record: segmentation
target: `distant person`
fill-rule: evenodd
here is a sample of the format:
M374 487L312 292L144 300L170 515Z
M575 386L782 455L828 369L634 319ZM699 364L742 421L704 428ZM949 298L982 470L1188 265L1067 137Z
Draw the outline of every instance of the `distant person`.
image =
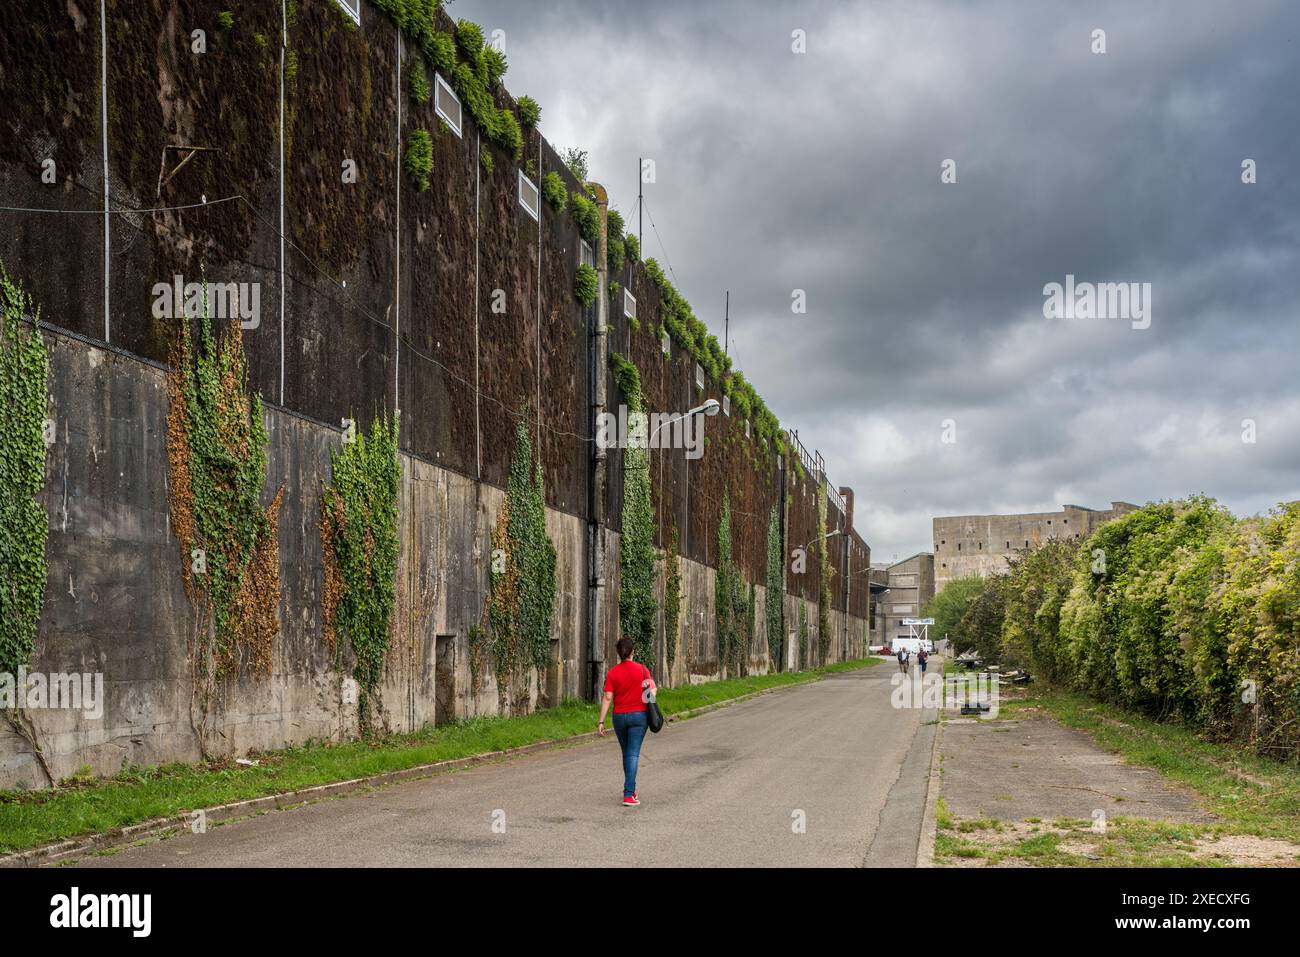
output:
M608 670L604 686L604 693L597 732L600 737L605 735L605 717L613 704L613 727L621 748L625 779L623 805L629 807L639 805L636 783L639 755L647 729L645 692L657 690L648 668L634 661L634 641L624 636L615 645L621 662Z
M902 673L906 673L907 669L906 658L906 649L900 647L896 652L896 656L899 666L899 671Z
M924 648L921 648L918 653L917 658L921 672L923 678L927 669L928 653Z

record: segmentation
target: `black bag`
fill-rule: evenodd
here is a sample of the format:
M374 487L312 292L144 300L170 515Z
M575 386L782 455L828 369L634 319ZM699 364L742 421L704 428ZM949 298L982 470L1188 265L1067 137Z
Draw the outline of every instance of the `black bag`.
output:
M654 697L654 693L646 689L650 696L647 701L645 711L648 729L653 733L658 733L664 725L664 716ZM646 680L651 679L649 671L643 666Z

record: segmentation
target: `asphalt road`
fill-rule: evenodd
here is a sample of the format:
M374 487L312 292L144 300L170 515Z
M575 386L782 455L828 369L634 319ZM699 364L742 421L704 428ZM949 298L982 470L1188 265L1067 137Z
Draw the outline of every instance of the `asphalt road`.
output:
M661 735L647 736L638 779L641 807L621 807L622 765L614 736L513 758L213 827L203 835L187 833L78 862L87 867L274 867L618 865L861 866L914 866L921 827L933 732L933 712L890 707L890 677L897 670L887 663L744 701L665 728Z

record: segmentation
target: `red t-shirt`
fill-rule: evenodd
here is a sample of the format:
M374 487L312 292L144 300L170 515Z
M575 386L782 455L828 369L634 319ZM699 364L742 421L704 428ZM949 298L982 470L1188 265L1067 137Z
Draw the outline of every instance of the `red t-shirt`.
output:
M642 682L651 676L645 666L632 660L621 662L608 670L604 685L604 692L614 692L613 713L630 713L644 711L646 704L642 697L643 691ZM651 687L655 686L651 677Z

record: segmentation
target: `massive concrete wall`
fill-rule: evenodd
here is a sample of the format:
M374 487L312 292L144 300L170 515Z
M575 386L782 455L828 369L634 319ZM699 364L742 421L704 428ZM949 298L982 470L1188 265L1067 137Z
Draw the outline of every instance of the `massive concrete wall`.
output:
M342 431L272 406L265 413L269 442L265 503L282 490L279 535L281 597L272 671L267 678L240 677L220 687L206 719L195 698L191 651L197 621L181 581L182 558L168 518L167 393L165 368L64 334L46 333L51 359L50 416L56 437L47 454L44 501L50 524L46 602L30 671L38 673L102 673L106 697L101 718L71 710L39 709L27 711L54 777L67 777L86 764L99 773L113 773L127 765L198 759L201 733L215 754L234 754L356 734L358 715L343 690L352 662L334 655L322 638L320 498ZM392 641L381 690L385 723L394 730L410 730L457 718L499 713L498 694L489 668L476 685L470 667L469 626L480 621L487 591L491 533L505 496L499 488L402 453L398 594ZM586 577L585 524L578 516L548 508L546 528L557 549L557 594L550 665L532 683L524 711L585 693ZM656 670L671 685L711 679L719 674L714 612L714 568L684 558L680 653L669 670L662 615ZM6 724L0 734L0 788L48 784L28 742ZM832 612L831 661L862 655L862 620ZM756 629L745 665L752 674L770 670L761 585L756 590ZM599 632L609 661L618 635L616 575ZM816 603L808 603L809 646L817 644ZM787 623L797 622L797 596L786 595ZM617 568L617 534L609 536L609 567Z
M271 443L267 496L285 488L280 523L281 627L271 679L231 685L209 730L232 753L351 732L356 708L343 704L340 670L321 639L319 497L342 421L400 407L403 473L398 623L383 693L387 721L396 729L498 709L492 679L472 688L465 632L482 616L488 533L499 509L518 419L527 412L546 479L548 528L560 554L552 664L531 688L528 707L591 692L587 628L593 381L604 376L614 405L621 401L604 357L591 356L596 307L580 308L571 294L581 245L573 218L544 204L536 220L518 203L518 174L530 162L538 179L554 170L572 191L582 188L537 130L527 130L520 163L488 143L467 114L459 136L408 94L413 55L391 22L367 2L355 29L330 0L286 4L255 0L106 0L106 32L95 0L22 1L18 30L0 31L0 73L7 89L31 91L5 103L0 153L0 259L39 304L53 353L51 414L60 430L49 456L50 579L34 670L102 670L109 683L109 708L99 725L49 712L35 719L57 775L87 763L99 770L197 755L188 646L194 625L167 516L164 374L177 326L152 314L154 284L174 277L260 284L259 324L244 333L252 387L264 397ZM655 451L651 471L657 545L665 548L676 529L682 556L683 602L674 684L718 676L713 595L720 504L730 498L735 561L760 598L748 670L768 669L763 596L769 515L777 508L789 548L844 528L846 516L834 501L822 526L816 506L824 474L803 475L749 433L739 414L707 419L704 457ZM638 363L649 409L677 413L725 392L675 344L663 355L658 290L642 262L610 275L638 298L639 329L612 305L610 346ZM866 616L868 547L857 531L830 539L832 621ZM616 639L622 456L610 454L606 597L595 633L608 661ZM816 649L821 568L813 549L803 573L785 567L787 653L798 599L807 603L811 649ZM430 188L419 192L400 168L408 136L428 129L435 145ZM0 785L40 778L25 742L0 731ZM828 658L855 648L852 624L833 631ZM659 666L667 674L667 638L660 623ZM355 163L356 182L343 182L344 163ZM506 310L490 308L500 289Z

